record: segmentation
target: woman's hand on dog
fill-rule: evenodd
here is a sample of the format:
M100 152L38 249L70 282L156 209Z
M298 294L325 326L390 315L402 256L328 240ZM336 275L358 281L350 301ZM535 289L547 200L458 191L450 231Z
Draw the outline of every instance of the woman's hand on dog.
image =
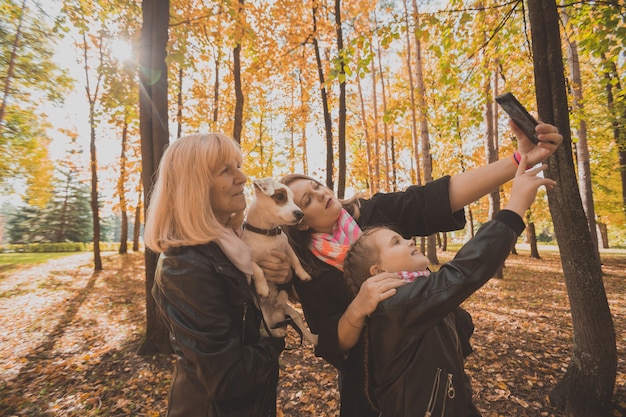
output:
M288 261L287 254L280 250L272 249L269 256L257 262L263 271L267 280L279 284L283 284L288 282L292 279L293 273Z

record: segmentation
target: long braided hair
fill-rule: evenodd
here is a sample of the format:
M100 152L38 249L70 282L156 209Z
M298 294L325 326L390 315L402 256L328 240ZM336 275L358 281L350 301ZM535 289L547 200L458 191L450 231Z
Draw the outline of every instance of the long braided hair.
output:
M371 277L370 267L379 262L379 257L378 252L374 246L372 240L372 236L376 231L386 228L383 226L377 226L366 229L362 234L352 245L346 254L344 262L344 274L346 281L355 297L364 281ZM366 397L370 405L374 410L379 411L375 403L373 392L371 391L370 380L369 341L369 324L367 320L360 336L362 342L364 355L364 381Z

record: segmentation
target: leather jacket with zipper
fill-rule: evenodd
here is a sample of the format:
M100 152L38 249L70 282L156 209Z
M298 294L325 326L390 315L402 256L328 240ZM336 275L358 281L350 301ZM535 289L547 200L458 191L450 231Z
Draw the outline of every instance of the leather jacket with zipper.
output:
M482 226L476 236L464 245L454 258L428 277L419 277L413 282L399 288L394 296L380 303L376 311L372 313L368 322L368 368L370 396L384 417L430 416L437 417L473 417L481 415L473 404L470 383L464 369L464 358L470 351L468 339L473 329L471 318L458 306L493 276L509 254L518 236L525 226L519 215L504 209L491 221Z
M243 273L236 269L216 243L210 243L203 245L173 248L161 255L160 266L156 274L152 294L169 330L171 343L177 358L168 398L168 417L220 416L239 417L253 416L270 417L276 414L276 391L278 376L278 358L284 346L284 339L260 338L261 313L256 307L253 293Z

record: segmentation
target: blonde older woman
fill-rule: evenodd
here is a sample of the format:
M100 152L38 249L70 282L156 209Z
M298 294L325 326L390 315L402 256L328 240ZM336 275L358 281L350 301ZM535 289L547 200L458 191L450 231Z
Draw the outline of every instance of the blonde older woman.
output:
M241 170L242 154L237 144L223 133L188 135L175 141L166 150L162 158L147 214L144 238L147 247L161 254L152 292L170 333L173 349L177 356L176 365L169 394L167 417L218 416L275 416L278 373L278 358L284 347L284 339L259 337L261 314L254 302L253 293L246 281L252 270L250 249L239 239L246 201L243 188L247 178Z

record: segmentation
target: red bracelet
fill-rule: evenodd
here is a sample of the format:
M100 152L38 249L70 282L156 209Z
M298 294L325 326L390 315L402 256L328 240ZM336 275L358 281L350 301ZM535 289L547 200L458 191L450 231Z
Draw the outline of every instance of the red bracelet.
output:
M516 166L519 166L519 164L521 161L521 153L520 155L519 151L515 151L512 155L512 157ZM527 165L526 168L527 170L533 167L531 165Z
M512 157L516 166L519 166L519 164L521 157L520 153L517 151L515 151L512 155Z

